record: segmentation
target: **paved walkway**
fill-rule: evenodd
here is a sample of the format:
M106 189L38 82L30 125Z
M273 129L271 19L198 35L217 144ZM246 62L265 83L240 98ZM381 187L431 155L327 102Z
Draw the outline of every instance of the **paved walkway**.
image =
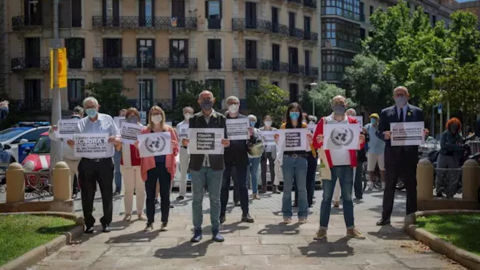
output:
M367 236L367 240L345 239L345 227L342 214L342 208L332 210L328 240L314 242L313 237L318 226L321 191L317 191L315 204L308 224L279 225L282 218L280 211L282 195L268 193L262 196L261 200L251 202L251 213L255 219L255 224L240 223L241 208L230 206L226 224L222 225L221 231L226 239L224 243L215 243L210 240L209 216L205 215L204 241L196 244L190 243L191 231L191 197L187 195L186 202L175 202L170 215L169 231L160 233L158 221L154 231L149 233L142 232L146 222L135 221L128 223L122 221L123 209L123 200L121 195L115 199L113 232L106 234L83 235L79 244L66 247L31 268L37 270L66 270L89 269L93 270L122 269L150 270L157 269L263 269L287 270L298 269L305 270L312 269L349 270L370 269L389 270L412 269L464 269L416 242L409 239L402 230L405 205L404 194L397 194L392 226L378 227L374 224L380 216L382 192L375 192L365 195L365 200L355 202L355 225ZM101 203L98 197L96 204L96 216L101 217ZM76 200L76 204L80 215L80 201ZM205 198L204 209L208 209L208 202ZM178 195L173 193L172 200Z

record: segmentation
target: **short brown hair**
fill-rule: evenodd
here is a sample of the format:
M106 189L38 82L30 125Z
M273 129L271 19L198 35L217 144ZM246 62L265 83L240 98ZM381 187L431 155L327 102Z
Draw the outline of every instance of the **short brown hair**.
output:
M130 114L133 114L139 118L137 119L140 119L140 115L138 111L135 107L129 107L131 108L124 110L126 111L125 115L126 119Z

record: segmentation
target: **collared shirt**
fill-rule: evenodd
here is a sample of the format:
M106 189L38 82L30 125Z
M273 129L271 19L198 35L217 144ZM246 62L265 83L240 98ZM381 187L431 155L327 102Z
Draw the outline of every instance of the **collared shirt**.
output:
M94 122L88 117L81 119L78 123L76 128L75 133L107 133L109 137L112 136L119 136L119 131L112 117L106 114L98 113L98 119ZM108 157L113 157L115 152L114 146L112 147L110 153L106 153Z
M408 109L409 109L409 105L408 103L402 108L403 110L403 118L404 122L405 122ZM397 113L399 120L400 118L400 114L401 108L400 108L396 106Z
M203 164L202 166L205 167L210 167L209 157L208 154L205 154ZM215 112L213 108L212 109L212 110L210 114L211 115L205 116L207 115L203 115L205 120L208 126L211 117L213 116ZM203 114L203 111L202 112Z

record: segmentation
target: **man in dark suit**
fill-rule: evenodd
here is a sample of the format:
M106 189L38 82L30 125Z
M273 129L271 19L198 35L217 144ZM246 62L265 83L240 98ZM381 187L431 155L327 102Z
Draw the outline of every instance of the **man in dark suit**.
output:
M399 86L393 92L395 102L395 106L389 107L382 110L378 130L376 134L379 138L386 141L386 145L384 154L386 167L386 184L384 192L382 217L376 224L379 226L390 224L390 218L393 208L395 188L400 174L404 175L404 180L407 194L406 211L407 215L416 212L417 208L417 189L416 171L418 160L418 146L392 146L390 140L391 136L390 127L390 123L405 122L424 122L423 110L408 103L409 93L407 87Z
M242 210L242 216L241 221L251 223L255 222L249 213L249 205L248 196L247 179L248 157L247 150L248 152L248 143L255 144L256 138L251 127L249 129L250 140L239 140L231 141L229 148L225 150L225 169L223 177L221 196L221 206L220 222L223 223L226 221L226 206L228 202L230 183L231 182L232 170L235 169L237 178L233 185L238 185L238 190L240 202ZM239 114L239 110L240 102L238 98L234 96L230 96L226 100L228 111L227 119L231 119L246 118L246 116Z
M189 167L191 171L192 193L193 197L192 206L192 216L194 228L194 236L191 238L190 242L199 242L202 238L202 233L203 211L202 207L205 185L207 185L210 201L210 214L212 229L212 240L216 242L223 242L224 239L219 232L220 221L219 221L221 205L220 204L220 198L224 165L224 154L190 154L190 160ZM202 109L199 113L195 114L189 122L189 128L220 128L224 129L224 137L226 138L226 117L212 109L215 99L210 91L205 90L199 96L198 102ZM222 143L224 147L229 147L229 139L222 139ZM185 146L188 145L189 140L184 138L181 143Z

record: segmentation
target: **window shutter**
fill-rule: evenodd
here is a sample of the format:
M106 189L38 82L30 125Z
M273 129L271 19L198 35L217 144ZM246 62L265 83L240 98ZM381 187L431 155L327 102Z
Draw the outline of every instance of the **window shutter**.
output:
M220 95L221 99L224 99L225 95L225 84L223 79L221 80L220 81Z
M70 44L71 39L65 39L65 46L67 55L67 59L71 59L71 57L70 54L71 56L70 47L71 47Z
M85 58L85 40L83 37L81 40L81 57L84 58Z
M122 57L123 53L122 46L123 41L124 40L120 39L118 41L119 46L118 44L119 48L119 53L118 57Z

